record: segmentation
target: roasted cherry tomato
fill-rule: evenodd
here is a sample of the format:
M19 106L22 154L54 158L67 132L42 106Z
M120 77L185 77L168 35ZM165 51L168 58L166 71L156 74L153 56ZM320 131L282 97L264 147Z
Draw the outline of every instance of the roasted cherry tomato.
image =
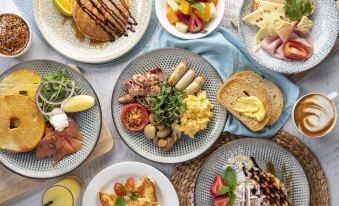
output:
M122 183L118 182L117 181L114 185L114 193L115 191L116 195L121 196L126 196L127 194L125 187Z
M135 182L134 178L129 178L126 180L125 187L127 193L135 190Z
M149 120L149 115L147 109L143 106L141 104L133 103L134 104L130 104L125 107L121 114L121 119L124 127L132 131L139 131L143 130L146 125L148 124Z
M294 60L302 60L306 59L308 55L308 51L307 50L301 43L291 40L288 40L284 45L283 51L286 58Z

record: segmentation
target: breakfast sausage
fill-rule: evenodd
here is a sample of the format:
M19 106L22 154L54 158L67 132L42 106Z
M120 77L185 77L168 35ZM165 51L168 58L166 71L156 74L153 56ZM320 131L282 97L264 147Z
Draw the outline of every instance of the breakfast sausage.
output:
M175 69L171 74L169 77L168 82L171 86L173 86L177 83L187 70L187 63L186 61L182 61Z
M175 87L177 89L182 90L186 88L193 80L195 76L195 71L191 69L187 71L184 75L178 82Z
M192 83L191 82L185 90L184 89L184 94L187 95L192 95L199 91L201 88L204 82L204 78L205 79L203 76L199 76L195 78Z

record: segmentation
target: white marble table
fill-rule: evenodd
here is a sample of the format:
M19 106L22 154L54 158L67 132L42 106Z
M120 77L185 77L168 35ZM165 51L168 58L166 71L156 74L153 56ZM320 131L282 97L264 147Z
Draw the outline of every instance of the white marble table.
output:
M129 149L120 139L114 127L111 115L110 103L113 86L118 76L128 62L126 62L120 65L105 69L99 69L94 65L90 65L83 67L83 72L86 78L90 81L97 93L102 107L103 117L107 123L114 137L115 142L115 146L111 152L95 161L81 166L74 173L80 176L86 184L100 171L104 168L115 163L126 161L137 161L149 164L157 168L169 177L175 165L155 163L147 160L139 156ZM292 122L288 121L284 129L298 137L302 141L314 152L319 159L323 167L328 178L331 196L331 205L338 205L339 199L338 191L339 189L339 137L339 127L336 127L332 133L323 139L317 140L309 139L300 135L294 127ZM301 95L310 92L318 92L329 93L335 90L339 92L339 52L337 52L307 75L304 80L299 83ZM68 64L70 60L58 54L50 47L38 39L36 35L33 35L33 44L28 53L20 58L14 59L10 59L0 58L0 74L11 66L22 61L37 59L50 59ZM44 190L48 186L42 186L19 198L3 204L3 206L39 206L41 201L41 197ZM1 0L0 13L5 12L11 12L20 13L12 0ZM230 22L226 20L228 15L226 10L225 19L223 25L231 29ZM0 177L0 180L7 177Z

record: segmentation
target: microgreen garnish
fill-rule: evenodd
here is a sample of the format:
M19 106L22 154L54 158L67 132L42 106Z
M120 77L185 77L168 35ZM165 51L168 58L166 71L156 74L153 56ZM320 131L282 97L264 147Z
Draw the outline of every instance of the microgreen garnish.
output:
M168 81L163 81L160 86L160 91L158 95L150 98L150 101L152 105L150 109L151 113L155 116L156 124L163 124L168 126L178 120L180 116L180 112L185 112L186 108L186 104L184 104L183 99L183 92L171 86L166 82Z

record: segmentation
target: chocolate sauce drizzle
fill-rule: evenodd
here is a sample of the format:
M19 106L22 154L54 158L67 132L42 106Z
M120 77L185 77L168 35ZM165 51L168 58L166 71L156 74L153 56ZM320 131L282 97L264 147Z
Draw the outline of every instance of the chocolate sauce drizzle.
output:
M129 31L135 32L134 26L139 25L135 19L130 12L127 4L124 0L120 0L121 5L128 11L128 17L124 12L121 7L120 7L112 0L107 0L111 4L110 6L102 0L97 0L98 4L95 0L88 0L91 4L98 12L104 19L104 20L95 14L83 4L82 0L76 0L81 9L105 31L109 37L109 40L112 42L116 40L115 36L121 37L122 36L128 36L126 30L131 30ZM113 21L105 17L104 11L107 12L113 20ZM118 15L115 11L110 8L111 5L118 11L120 15ZM124 23L124 19L127 19L127 28ZM103 11L100 7L101 6L105 10Z
M264 175L263 174L261 169L258 165L253 157L250 157L250 158L255 166L249 170L246 170L245 167L242 168L245 175L246 176L252 179L253 179L259 184L261 192L266 196L268 201L269 201L270 205L282 205L289 204L289 200L287 196L284 193L284 192L279 186L274 183L272 179ZM257 190L251 192L255 195Z

